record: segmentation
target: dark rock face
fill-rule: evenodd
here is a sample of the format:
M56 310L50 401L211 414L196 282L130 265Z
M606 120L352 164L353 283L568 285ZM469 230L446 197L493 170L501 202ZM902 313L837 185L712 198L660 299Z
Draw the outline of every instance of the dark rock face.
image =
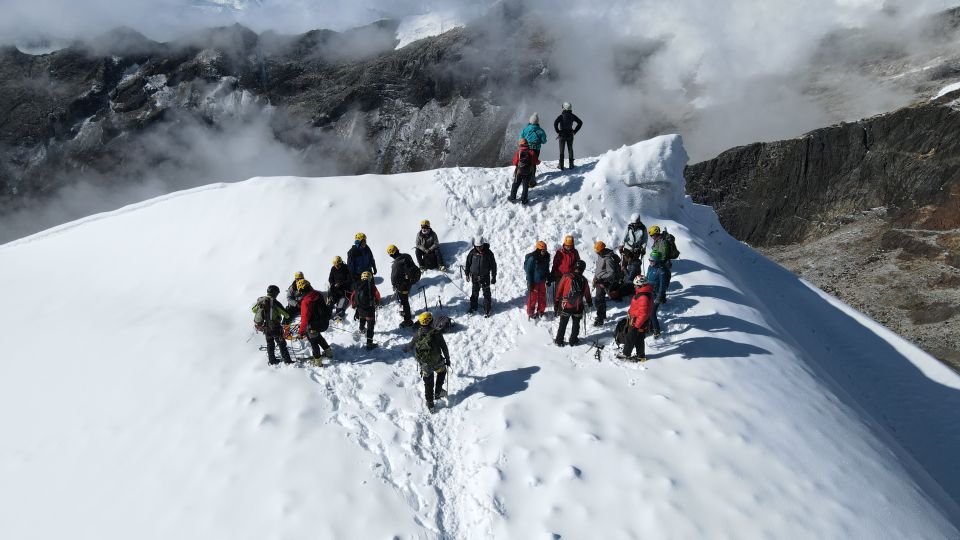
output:
M908 107L892 113L853 123L846 123L817 130L796 139L767 143L759 143L730 150L711 160L689 166L686 171L687 187L695 201L714 206L727 230L736 237L757 246L789 244L801 241L813 234L822 234L822 227L851 212L884 206L893 222L903 227L944 230L960 227L960 213L956 209L956 194L960 192L960 162L956 158L960 149L960 139L950 135L960 128L960 113L952 100L960 95L947 95L935 102Z
M819 129L796 139L733 148L714 159L687 167L687 190L696 202L713 206L727 230L810 281L915 342L930 353L960 369L960 264L960 141L955 135L960 127L960 92L865 120Z
M46 55L27 55L11 47L0 49L0 215L45 197L79 178L103 185L142 180L159 171L178 172L191 169L186 155L194 142L178 134L192 130L216 135L253 119L268 123L269 138L301 155L304 165L297 173L318 175L402 172L453 165L488 166L502 163L507 156L504 136L515 113L503 88L539 78L544 66L532 56L491 56L491 38L482 28L460 29L395 50L396 22L384 21L343 33L320 30L294 36L255 33L240 26L210 30L170 43L157 43L126 29Z

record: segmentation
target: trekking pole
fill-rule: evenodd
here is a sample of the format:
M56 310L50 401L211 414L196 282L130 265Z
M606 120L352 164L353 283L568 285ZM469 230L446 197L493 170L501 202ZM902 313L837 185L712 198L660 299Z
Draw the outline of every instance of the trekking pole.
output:
M419 289L419 293L421 293L423 297L424 305L424 310L425 312L428 308L427 300L425 292L425 286L420 286Z
M444 311L444 310L441 297L438 294L438 298L437 300L440 311L442 314Z
M254 332L253 330L250 335L245 342L245 343L249 343L249 342L255 335L257 331L255 328Z

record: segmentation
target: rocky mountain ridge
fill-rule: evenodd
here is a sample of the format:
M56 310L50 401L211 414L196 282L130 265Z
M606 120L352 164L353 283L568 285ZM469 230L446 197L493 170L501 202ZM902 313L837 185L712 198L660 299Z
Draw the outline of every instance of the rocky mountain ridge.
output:
M727 232L752 245L821 288L837 296L925 348L930 353L960 368L960 219L960 144L955 135L960 129L960 92L954 91L934 100L918 103L890 113L812 131L796 139L749 145L728 150L714 159L691 165L686 169L687 189L695 201L715 207Z

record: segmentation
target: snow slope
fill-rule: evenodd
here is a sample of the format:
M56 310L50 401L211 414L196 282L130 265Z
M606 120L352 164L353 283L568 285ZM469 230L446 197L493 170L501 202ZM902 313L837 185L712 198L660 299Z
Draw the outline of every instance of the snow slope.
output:
M505 205L509 169L453 169L402 175L313 179L263 178L190 190L68 224L0 247L0 279L6 286L8 309L0 310L6 352L0 367L0 538L957 538L960 534L960 478L951 461L960 449L960 378L917 349L763 258L724 233L711 209L692 204L682 191L686 154L679 137L669 136L618 149L563 175L547 163L529 208ZM453 354L452 406L426 416L414 360L398 348L406 341L388 282L379 284L385 300L376 336L383 348L367 354L349 331L328 331L338 361L327 368L268 367L251 334L250 304L272 282L286 288L295 269L322 284L332 256L345 254L357 230L367 233L382 275L388 275L387 243L411 250L418 221L432 219L448 258L462 261L471 235L486 233L500 264L493 318L468 318L461 277L427 272L422 281L432 304L438 296L461 326L448 337ZM618 363L608 345L598 362L587 347L557 349L549 343L554 324L525 320L521 258L540 237L553 249L570 232L592 264L591 241L619 238L628 215L639 206L648 224L658 223L677 235L681 253L665 312L666 340L648 340L648 364ZM587 339L611 340L612 323Z

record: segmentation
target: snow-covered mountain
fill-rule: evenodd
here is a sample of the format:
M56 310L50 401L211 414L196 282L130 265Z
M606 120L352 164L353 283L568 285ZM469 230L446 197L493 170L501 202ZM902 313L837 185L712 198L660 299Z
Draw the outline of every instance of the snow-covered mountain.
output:
M261 178L188 190L71 223L0 247L0 280L9 285L0 319L6 350L0 368L0 508L0 537L15 538L956 538L960 533L960 471L953 462L960 447L960 377L908 343L770 262L723 232L713 211L685 197L682 172L688 159L678 136L666 136L612 151L563 174L547 162L529 208L506 205L509 169L449 169L396 175L325 178ZM493 318L468 318L461 276L427 272L421 283L432 306L439 297L459 325L448 337L452 351L451 406L426 416L414 360L399 347L407 341L388 281L378 284L385 297L376 336L382 348L368 353L354 340L352 325L326 333L338 356L327 368L268 367L251 332L250 306L270 282L285 287L296 270L323 284L333 255L344 255L357 231L367 233L383 276L388 274L387 244L411 250L418 222L426 217L434 223L448 259L460 261L477 231L488 236L500 265ZM550 342L553 322L529 322L523 312L522 256L541 238L553 249L570 232L588 261L595 238L614 244L634 210L676 234L681 253L665 312L666 339L649 342L649 363L637 365L616 361L610 341L613 322L587 336L606 345L598 360L587 346L558 349ZM616 320L627 305L613 303Z

